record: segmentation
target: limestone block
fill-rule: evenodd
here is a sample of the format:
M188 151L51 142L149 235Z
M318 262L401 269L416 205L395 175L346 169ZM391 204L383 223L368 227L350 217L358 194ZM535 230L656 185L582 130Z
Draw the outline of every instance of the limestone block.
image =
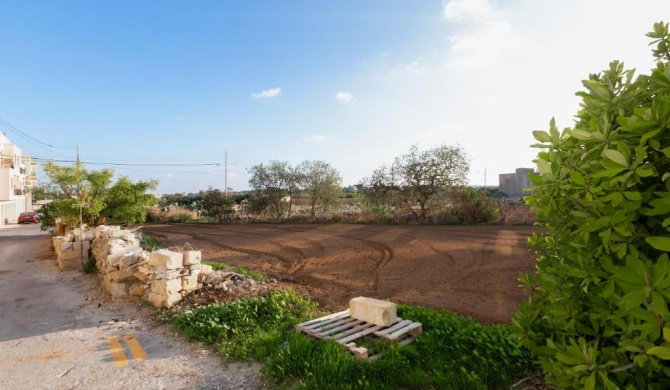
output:
M128 291L129 295L136 296L143 296L146 292L146 285L143 283L137 283L130 286Z
M123 297L128 295L128 285L127 283L123 283L109 282L110 283L105 283L107 290L111 295L113 297Z
M190 272L187 268L183 268L168 270L157 268L153 268L152 273L150 277L151 280L169 280L178 279L182 276L186 275Z
M138 247L130 247L128 248L120 248L114 251L107 256L107 260L110 264L115 265L119 265L122 260L124 256L130 253L138 253L142 249Z
M190 276L182 276L181 281L182 279L182 290L189 292L195 291L195 290L197 286L198 280L197 276L192 276L188 275Z
M189 266L202 263L201 262L202 256L200 251L185 251L183 254L183 266Z
M189 265L188 268L190 271L194 271L195 270L200 271L202 266L202 264L200 263L197 264Z
M172 294L177 293L182 289L182 282L181 277L177 279L169 280L156 280L151 282L151 291L158 294L164 295L168 295Z
M158 268L168 269L177 269L183 267L183 254L181 253L169 251L169 250L162 249L157 251L151 252L149 259L149 264Z
M111 272L104 276L109 278L111 282L125 282L134 281L135 277L133 272L127 269L123 270L122 270Z
M212 266L206 264L202 264L200 271L201 276L202 275L205 275L212 274L214 271L212 267Z
M157 307L169 307L182 300L182 294L178 293L168 295L158 294L153 292L149 292L146 298L152 304Z
M387 326L397 322L397 313L396 306L394 303L367 297L357 297L350 300L350 316L353 318L365 321L380 326Z
M146 273L140 271L136 271L133 275L135 278L143 282L145 282L149 279L149 275Z

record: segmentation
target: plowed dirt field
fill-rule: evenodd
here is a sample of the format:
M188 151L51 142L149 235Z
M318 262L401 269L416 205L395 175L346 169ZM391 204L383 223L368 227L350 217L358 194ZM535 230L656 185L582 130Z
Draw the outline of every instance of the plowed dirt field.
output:
M434 226L412 225L310 225L257 224L219 225L178 225L145 225L143 231L157 240L162 247L181 246L187 243L203 251L203 259L244 266L291 284L298 290L307 294L326 310L332 311L345 309L351 297L364 296L388 299L395 302L441 308L472 316L483 323L506 323L526 295L518 286L517 277L524 271L533 272L536 259L525 239L539 228L524 226Z

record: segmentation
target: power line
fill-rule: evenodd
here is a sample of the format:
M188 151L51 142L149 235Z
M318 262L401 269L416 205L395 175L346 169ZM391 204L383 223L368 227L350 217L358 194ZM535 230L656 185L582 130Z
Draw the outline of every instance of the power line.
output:
M21 135L29 140L33 141L35 143L43 145L47 147L54 148L73 148L75 147L56 146L43 142L29 135L10 124L1 118L0 119L0 125L2 125L6 128L15 132L20 135Z

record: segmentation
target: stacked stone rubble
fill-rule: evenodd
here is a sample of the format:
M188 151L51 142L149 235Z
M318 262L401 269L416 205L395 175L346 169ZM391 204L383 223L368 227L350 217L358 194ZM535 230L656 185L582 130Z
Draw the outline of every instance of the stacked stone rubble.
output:
M122 229L118 226L99 226L90 231L71 230L60 236L53 237L53 244L60 269L82 269L81 252L83 246L83 261L88 261L89 255L93 255L104 288L111 296L114 301L134 301L145 300L158 307L170 307L181 300L188 294L205 287L241 295L246 291L265 291L267 286L260 284L245 276L226 271L214 271L211 266L200 263L202 256L200 251L188 250L178 252L164 249L149 252L140 248L140 239L133 231Z
M140 249L138 237L132 231L120 229L116 226L100 226L95 229L95 238L93 242L93 254L96 260L96 265L102 277L104 286L114 300L136 300L143 299L159 307L169 307L180 301L187 294L194 291L199 287L198 276L201 271L201 251L195 251L177 252L163 249L151 252Z
M82 269L82 263L87 261L89 257L89 253L91 242L92 234L88 233L81 234L78 229L67 231L63 236L54 236L52 240L53 245L56 256L56 260L57 264L61 270Z
M96 260L96 266L101 276L103 285L114 301L138 301L145 295L146 289L147 276L140 271L141 265L146 263L149 255L141 249L138 238L129 230L121 229L117 226L98 226L94 231L95 236L92 247L92 253Z

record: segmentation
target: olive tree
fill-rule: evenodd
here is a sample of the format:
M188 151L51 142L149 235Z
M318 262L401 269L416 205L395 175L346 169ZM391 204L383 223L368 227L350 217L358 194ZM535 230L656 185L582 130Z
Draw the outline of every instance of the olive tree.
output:
M410 148L409 153L396 157L391 166L383 166L374 171L370 178L364 180L364 186L369 197L385 199L388 205L392 207L404 207L413 214L417 220L422 221L426 219L427 204L435 195L466 183L469 170L469 159L464 150L458 146L451 146L443 145L421 152L416 145ZM414 209L417 204L419 209Z
M299 172L286 161L271 161L268 165L260 164L253 166L247 170L251 175L249 182L250 187L256 192L257 197L266 199L278 220L284 215L283 203L286 198L289 204L288 211L288 215L290 216L292 201L291 196L295 194L299 189L300 179Z
M304 161L299 168L301 173L302 185L302 190L309 196L312 217L316 216L317 206L319 206L319 212L324 214L328 209L338 205L342 196L342 179L338 171L328 163L323 161Z

